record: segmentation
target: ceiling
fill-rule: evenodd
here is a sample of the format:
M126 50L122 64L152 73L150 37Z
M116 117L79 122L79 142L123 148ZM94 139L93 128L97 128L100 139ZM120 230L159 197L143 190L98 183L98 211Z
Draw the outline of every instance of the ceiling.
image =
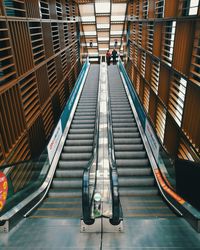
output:
M85 36L85 43L82 43L81 46L87 46L89 56L93 56L95 57L100 55L104 55L108 49L112 50L115 46L118 52L122 46L122 37L124 26L125 17L127 4L127 1L121 0L109 1L111 0L92 0L94 1L86 0L79 0L75 1L79 4L79 9L83 27L83 33L81 34Z

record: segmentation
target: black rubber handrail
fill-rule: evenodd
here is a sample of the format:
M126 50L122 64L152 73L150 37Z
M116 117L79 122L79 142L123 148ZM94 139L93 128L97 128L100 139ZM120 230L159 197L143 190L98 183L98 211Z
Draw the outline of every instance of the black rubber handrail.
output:
M91 217L92 211L92 209L93 199L96 187L96 181L97 177L96 175L98 159L98 148L99 128L99 118L100 114L99 99L99 86L98 88L98 97L97 101L96 120L94 133L93 150L92 155L88 163L86 168L84 169L82 183L82 214L83 220L85 224L90 225L94 223L95 219ZM93 164L95 164L96 171L95 172L95 180L93 186L93 191L91 195L90 191L91 183L90 177L90 174L92 167Z
M109 98L108 99L107 105L108 107L108 138L109 152L109 156L110 176L111 189L112 199L112 218L110 219L110 223L113 225L118 225L121 221L123 216L121 207L119 191L118 176L117 168L116 163L114 149L113 133L112 124L111 111L110 113L111 107L111 106Z

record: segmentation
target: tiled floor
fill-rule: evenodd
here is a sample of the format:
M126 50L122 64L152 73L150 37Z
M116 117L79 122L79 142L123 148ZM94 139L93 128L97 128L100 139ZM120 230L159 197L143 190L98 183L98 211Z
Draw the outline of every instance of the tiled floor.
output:
M5 250L43 250L76 249L120 249L124 250L129 249L145 250L150 249L168 249L172 250L177 249L200 249L200 234L196 233L186 221L180 218L172 219L130 219L125 220L124 224L125 232L123 233L103 233L102 237L100 233L80 233L80 221L76 219L70 219L66 220L58 219L25 219L21 222L7 234L0 234L0 249Z

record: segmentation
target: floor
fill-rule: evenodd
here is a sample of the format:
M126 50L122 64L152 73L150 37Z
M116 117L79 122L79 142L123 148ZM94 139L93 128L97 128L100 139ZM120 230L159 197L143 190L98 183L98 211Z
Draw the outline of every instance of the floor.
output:
M200 249L200 234L196 233L184 219L177 218L173 219L137 219L127 218L124 222L124 233L80 233L80 220L74 219L32 219L24 219L14 228L8 234L0 234L0 249L5 250L44 250L48 249L52 250L67 249L107 249L105 250L114 249L135 249L139 250L146 249L168 249L172 250L177 249Z

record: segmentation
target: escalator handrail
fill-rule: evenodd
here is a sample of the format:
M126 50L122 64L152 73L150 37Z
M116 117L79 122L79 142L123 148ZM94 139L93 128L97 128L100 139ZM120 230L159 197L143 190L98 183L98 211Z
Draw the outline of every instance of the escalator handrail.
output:
M94 134L93 149L91 157L86 167L83 172L82 187L82 214L83 220L85 224L90 225L94 223L94 219L91 216L92 207L94 194L95 192L97 179L96 170L97 172L98 158L98 145L99 131L100 103L99 98L100 100L100 88L98 85L98 96L97 101L96 120ZM90 174L93 164L94 164L96 168L95 175L95 180L93 186L93 191L91 195L90 192ZM99 79L98 77L98 81L99 83Z
M109 156L110 176L111 189L112 197L112 217L110 220L111 224L116 225L118 225L122 219L122 211L121 207L119 191L118 176L117 167L115 158L114 147L113 133L112 124L111 111L110 113L111 107L111 106L109 98L108 97L107 106L108 114L107 112L108 117L107 122L108 120L108 138L109 152Z

